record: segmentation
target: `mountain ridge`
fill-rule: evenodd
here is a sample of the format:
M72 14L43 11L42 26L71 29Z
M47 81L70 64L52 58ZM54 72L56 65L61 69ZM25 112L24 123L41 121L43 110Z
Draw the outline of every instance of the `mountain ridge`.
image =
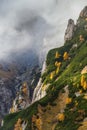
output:
M87 123L86 118L87 120L87 93L86 95L87 89L87 73L86 69L82 74L82 70L87 66L87 27L86 29L87 23L87 17L86 13L87 11L86 6L81 12L79 17L75 26L76 27L75 31L72 36L70 34L70 39L68 38L65 43L63 47L53 49L49 51L46 60L46 69L44 73L45 74L42 74L41 78L43 85L41 91L45 91L46 93L45 97L39 100L34 103L29 107L28 108L17 113L15 113L8 115L4 118L4 124L2 128L0 130L17 130L17 128L19 128L23 129L25 127L21 127L25 121L27 124L24 130L45 130L43 129L50 130L52 127L52 130L85 130L87 129L87 125L83 125ZM58 104L60 108L58 111ZM45 125L44 122L44 118L45 120Z

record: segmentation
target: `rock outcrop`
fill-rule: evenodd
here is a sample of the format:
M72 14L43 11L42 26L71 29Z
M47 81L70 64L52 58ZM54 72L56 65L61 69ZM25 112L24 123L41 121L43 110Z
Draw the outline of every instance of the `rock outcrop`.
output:
M74 30L75 28L74 21L69 19L69 23L66 31L66 35L65 39L67 42L64 46L50 50L47 56L46 62L48 67L44 66L43 67L41 75L41 77L39 77L39 81L35 89L34 90L32 105L20 112L14 113L16 114L11 114L5 117L4 124L2 128L0 129L6 130L10 129L11 130L15 127L15 130L19 129L19 126L22 130L22 125L21 127L22 122L20 121L27 121L24 124L25 127L27 122L27 126L26 129L29 130L37 130L35 129L42 130L72 130L77 130L75 129L82 130L87 130L87 57L86 59L87 53L87 32L86 32L84 27L87 23L87 21L84 20L87 18L79 18L80 24L79 22L79 27L76 23L76 30ZM14 103L22 103L23 95L22 96L21 93L18 96L18 100ZM21 89L24 94L26 94L26 87L22 87ZM28 75L24 76L23 74L23 81L26 77L27 80L28 82ZM67 40L69 40L72 39L71 41L67 41ZM32 84L33 82L35 80L32 80Z
M45 90L47 89L43 89L44 86L42 82L42 79L40 78L36 87L33 94L32 102L34 102L41 99L42 98L46 95L46 91ZM46 66L46 62L44 62L41 73L41 75L45 72ZM46 87L45 86L45 88L46 88Z
M87 6L85 6L85 8L81 11L80 16L80 17L85 18L87 17Z
M10 109L9 113L10 113L19 112L17 111L27 108L30 104L30 102L29 95L30 97L29 92L29 88L26 82L25 83L24 82L22 86L20 86L20 90L17 94L15 99L14 99L12 107Z
M27 125L27 122L23 120L20 118L19 118L15 125L14 130L25 130Z
M41 80L43 79L40 79L37 86L36 87L34 91L34 93L33 97L32 102L38 101L39 100L45 96L46 96L46 91L49 86L49 84L46 85L42 84Z
M83 20L85 23L87 21L87 7L86 5L82 11L81 11L78 19L76 25L77 27L81 27L80 26ZM84 27L84 28L87 32L87 24L85 24Z
M65 42L72 39L73 36L75 31L76 27L74 23L74 20L70 19L69 19L66 31L65 32L64 40Z
M13 98L13 94L12 89L8 88L10 87L9 84L5 84L3 81L3 84L0 84L0 116L3 117L5 115L9 112L9 108L11 105L11 103Z
M24 67L19 67L18 65L10 64L9 64L4 67L0 64L0 124L1 126L1 122L4 116L9 113L10 108L12 107L11 112L13 111L14 112L18 111L19 109L23 109L27 107L29 105L30 101L32 98L33 91L39 79L40 75L40 67L38 66L31 66L33 67L26 66L26 68ZM20 90L23 82L26 81L27 81L28 85L29 98L27 99L28 95L27 97L23 95L22 97L21 93L19 93L17 92L21 92ZM18 102L19 100L20 104L18 106ZM26 91L26 90L27 89L23 90ZM16 94L17 93L17 96Z

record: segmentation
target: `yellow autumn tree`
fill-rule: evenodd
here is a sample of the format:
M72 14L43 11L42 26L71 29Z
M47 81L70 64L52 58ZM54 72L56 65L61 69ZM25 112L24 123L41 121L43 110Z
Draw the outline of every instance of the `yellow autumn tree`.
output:
M85 81L84 80L83 89L86 90L87 88L87 82Z
M55 66L60 68L60 67L62 63L60 62L55 62Z
M63 58L64 60L68 60L69 56L68 52L64 52Z
M19 118L17 123L21 124L20 123L23 121L21 120L23 119Z
M58 74L60 67L62 63L61 62L57 62L56 60L55 65L57 67L56 70L56 74Z
M80 35L79 38L80 42L84 42L84 40L83 35Z
M54 70L52 73L51 71L50 78L52 80L54 78L55 72Z
M32 123L35 123L36 121L36 116L34 114L32 117Z
M36 127L39 129L37 130L42 130L42 121L39 117L37 120L36 118Z
M66 104L70 104L72 102L72 98L68 98L70 97L66 98Z
M87 88L87 83L86 79L84 75L82 75L81 78L81 85L85 91Z
M27 90L28 92L27 87L27 83L24 83L22 87L22 92L25 94L27 94Z
M85 76L83 74L81 77L81 86L83 86L85 81Z
M58 63L58 62L56 60L55 65L56 67Z
M59 113L57 116L57 120L60 121L64 121L65 117L64 113Z
M56 51L55 58L59 58L61 56L58 51Z
M50 75L50 79L52 80L54 76L52 72Z
M57 75L59 71L59 67L57 67L56 72Z
M22 130L22 123L21 125L22 119L19 118L16 124L15 125L14 130Z
M84 75L82 75L81 78L81 85L85 91L87 88L87 83Z

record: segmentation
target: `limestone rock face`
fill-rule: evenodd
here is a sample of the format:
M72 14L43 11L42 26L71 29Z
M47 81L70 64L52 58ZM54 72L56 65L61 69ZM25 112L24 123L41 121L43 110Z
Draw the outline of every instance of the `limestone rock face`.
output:
M85 8L81 11L80 16L81 17L87 17L87 6L85 6Z
M27 121L25 121L20 118L19 118L14 127L14 130L25 130L27 125Z
M30 97L29 92L29 88L27 84L28 83L24 83L22 84L24 85L20 86L20 90L17 94L15 99L14 99L12 107L10 109L9 113L14 113L26 108L30 105L30 102L29 95Z
M1 64L0 66L0 125L1 127L1 123L4 116L9 112L9 107L10 109L13 100L15 96L16 91L15 87L16 83L15 75L16 76L15 72L11 71L6 68L1 67Z
M76 27L74 23L74 20L70 19L69 19L66 31L65 30L65 34L64 38L65 42L72 39L72 38L74 34L74 30L75 32Z
M5 115L9 113L10 107L11 109L11 113L18 111L19 109L23 109L27 107L27 105L28 107L32 98L33 92L33 91L38 81L40 76L40 72L41 70L39 66L38 65L32 66L27 66L27 64L25 68L24 66L22 67L18 65L20 64L12 64L8 63L8 65L7 63L5 67L3 64L0 64L0 127L1 125L2 119L3 119ZM24 82L26 81L28 85L26 89L25 84L23 87L22 84ZM23 90L20 90L21 89ZM18 93L19 92L21 93Z
M41 99L42 98L46 95L46 89L48 86L48 85L44 87L43 82L42 84L42 79L40 78L36 87L34 90L32 101L32 103L36 101ZM46 68L46 62L44 62L41 73L41 75L45 72Z
M4 116L9 112L9 108L11 105L13 97L13 91L10 85L12 85L7 82L6 81L6 85L5 82L2 78L2 80L0 80L0 118L2 118ZM7 83L8 83L8 84L7 85Z
M87 6L85 6L82 11L81 11L78 19L76 25L77 27L81 27L80 26L83 20L84 22L87 21ZM87 24L86 25L85 23L84 28L87 32Z
M46 96L46 91L49 86L49 84L45 85L42 84L41 80L40 78L39 82L34 91L32 102L38 101L39 100L45 96Z

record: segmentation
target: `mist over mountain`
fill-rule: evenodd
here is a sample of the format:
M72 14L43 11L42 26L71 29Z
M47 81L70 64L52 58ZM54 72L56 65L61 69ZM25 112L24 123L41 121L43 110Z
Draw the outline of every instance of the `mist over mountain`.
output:
M39 63L38 61L34 62L38 57L39 52L41 52L41 56L45 57L45 53L43 54L40 48L38 44L37 52L35 46L29 50L29 48L24 47L24 49L13 50L10 56L10 52L8 58L11 59L13 64L9 65L7 70L4 70L2 65L0 65L0 100L0 126L1 126L0 130L20 130L18 129L25 130L64 130L87 130L87 4L80 12L77 18L77 22L70 18L67 25L64 37L64 45L60 47L51 49L48 53L44 62L42 69L34 63ZM18 23L22 23L15 27L17 31L26 30L31 36L33 31L38 27L34 28L33 22L27 23L25 24L20 22ZM43 39L47 49L48 46L46 38ZM48 24L46 29L48 30L52 28ZM41 23L44 23L44 21L41 17ZM19 66L15 66L15 58L17 65ZM29 63L32 63L31 68ZM31 29L30 32L27 30ZM36 18L35 16L36 21L38 21ZM42 32L45 29L43 28Z
M19 55L19 53L21 54L27 51L28 49L28 53L31 49L33 51L29 54L30 59L29 57L30 60L32 56L34 53L36 58L37 56L40 63L44 60L44 59L49 49L56 47L61 46L63 42L65 29L67 24L67 20L72 17L75 21L80 11L87 3L85 0L81 1L77 0L70 1L70 0L60 0L46 0L42 1L38 0L14 0L16 1L10 0L0 0L0 57L1 61L2 59L6 61L6 59L10 59L11 56L10 56L13 52Z

